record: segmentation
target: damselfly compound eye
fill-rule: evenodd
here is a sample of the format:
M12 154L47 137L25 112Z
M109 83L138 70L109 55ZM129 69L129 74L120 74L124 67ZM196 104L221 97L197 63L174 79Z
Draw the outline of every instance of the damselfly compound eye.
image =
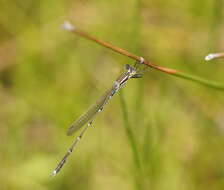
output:
M129 64L125 64L125 70L130 70L130 66L131 67Z

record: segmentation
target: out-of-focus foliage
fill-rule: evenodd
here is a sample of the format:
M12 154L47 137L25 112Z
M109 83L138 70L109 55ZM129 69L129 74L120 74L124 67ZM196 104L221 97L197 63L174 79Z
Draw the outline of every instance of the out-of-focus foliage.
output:
M132 151L125 132L119 96L115 96L93 123L96 128L90 128L58 176L51 179L50 175L72 141L74 137L67 137L65 133L70 123L95 101L113 82L123 68L123 64L132 63L130 59L114 53L93 43L80 38L60 29L62 22L69 19L79 27L98 37L146 58L156 63L207 78L224 82L223 61L217 61L213 64L204 64L203 58L207 53L224 49L224 30L223 18L224 6L221 0L174 0L170 1L158 0L84 0L65 1L41 0L37 1L19 0L8 1L2 0L0 4L0 164L0 190L51 189L142 189L165 190L224 189L224 122L223 93L154 71L148 70L142 79L131 80L123 90L123 95L126 101L128 114L140 157L140 168L135 167Z

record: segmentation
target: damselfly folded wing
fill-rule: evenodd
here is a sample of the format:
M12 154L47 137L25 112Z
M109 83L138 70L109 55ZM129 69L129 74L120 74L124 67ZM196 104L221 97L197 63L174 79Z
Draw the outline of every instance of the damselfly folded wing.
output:
M116 91L115 87L112 87L111 89L107 91L104 95L99 98L95 104L90 107L87 111L76 120L72 124L68 130L67 133L67 135L71 135L72 134L76 131L78 130L84 125L91 122L94 118L98 112L100 112L103 108L104 106L114 94Z

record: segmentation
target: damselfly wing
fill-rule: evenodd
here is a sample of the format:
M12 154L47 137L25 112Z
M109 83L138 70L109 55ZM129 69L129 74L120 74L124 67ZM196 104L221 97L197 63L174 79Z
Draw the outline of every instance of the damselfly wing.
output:
M111 89L107 91L104 95L99 98L95 104L90 107L87 111L76 120L74 121L70 127L67 132L67 135L71 135L78 130L84 125L87 123L91 122L94 118L98 112L102 111L102 110L104 106L114 94L116 91L115 87L112 87Z

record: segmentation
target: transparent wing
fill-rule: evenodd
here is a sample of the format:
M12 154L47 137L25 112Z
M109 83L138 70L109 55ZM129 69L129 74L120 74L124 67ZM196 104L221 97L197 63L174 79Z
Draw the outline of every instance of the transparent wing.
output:
M74 121L70 127L67 132L67 135L71 135L72 134L78 130L84 125L87 123L91 122L99 111L103 109L104 106L114 94L116 92L115 87L112 87L111 89L107 91L104 95L99 98L95 104L90 107L87 111L76 120Z

